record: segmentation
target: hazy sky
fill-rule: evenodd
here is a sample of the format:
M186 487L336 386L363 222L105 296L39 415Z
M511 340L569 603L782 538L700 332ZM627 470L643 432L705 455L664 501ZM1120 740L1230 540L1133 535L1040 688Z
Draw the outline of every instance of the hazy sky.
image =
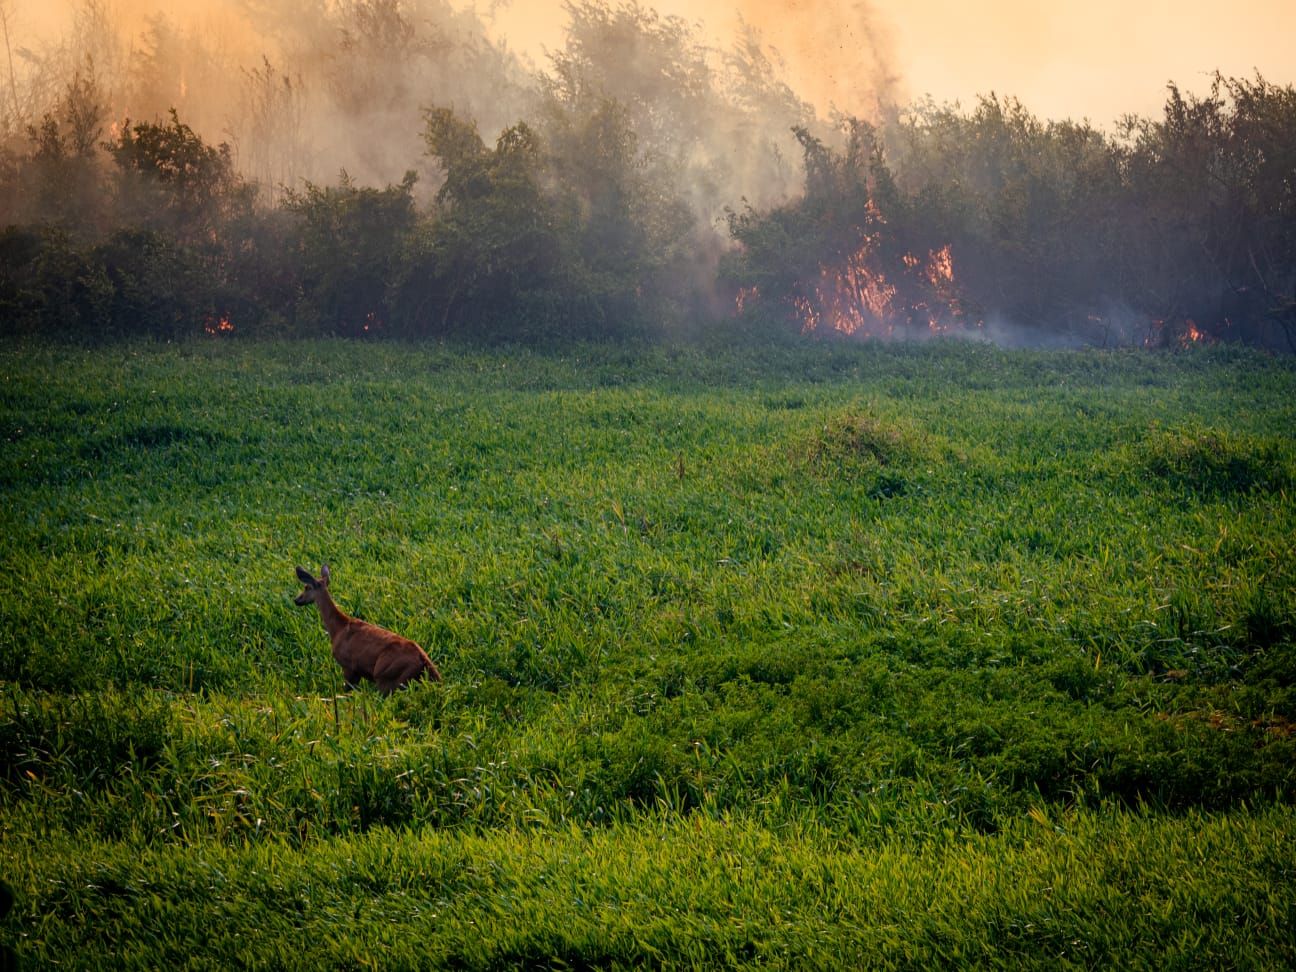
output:
M1095 0L1055 3L1044 0L874 0L870 4L838 0L720 3L703 0L659 0L656 9L729 29L739 11L756 24L802 73L851 62L849 49L864 43L859 25L868 18L875 34L890 43L891 65L908 97L931 94L938 100L959 100L969 105L978 93L1012 94L1043 117L1085 117L1105 125L1126 112L1157 113L1164 102L1165 84L1172 79L1188 90L1205 92L1212 70L1250 77L1257 68L1272 82L1296 83L1296 0L1238 0L1224 5L1197 1ZM561 20L553 15L554 3L516 0L500 17L513 36L552 46L561 40ZM830 87L837 90L844 79L834 79Z
M929 92L939 99L967 99L990 90L1015 95L1037 114L1047 117L1086 117L1104 125L1124 113L1156 114L1164 103L1166 82L1173 80L1186 90L1205 92L1214 69L1233 76L1252 76L1257 68L1272 82L1296 83L1296 0L1238 0L1225 4L1188 0L1148 2L1144 0L1089 0L1085 2L1048 3L1041 0L983 0L973 3L951 3L944 0L906 0L902 3L878 2L878 9L894 22L897 54L911 96Z
M823 107L828 99L849 110L855 75L871 62L898 79L901 94L970 103L979 92L1017 95L1031 111L1046 118L1085 117L1104 125L1126 112L1157 113L1164 100L1166 82L1173 79L1189 91L1204 92L1212 70L1250 77L1258 68L1270 81L1296 83L1296 0L1239 0L1223 5L1195 0L1168 2L1121 0L1051 3L1040 0L869 0L741 0L735 4L699 0L648 0L643 4L703 24L716 35L730 36L739 15L760 29L768 41L781 50L803 93ZM563 19L559 0L479 0L479 10L496 9L497 22L513 44L536 55L561 43ZM39 34L66 20L77 0L4 0L18 27ZM237 0L105 0L128 18L146 10L186 11L201 15L216 7L237 7Z

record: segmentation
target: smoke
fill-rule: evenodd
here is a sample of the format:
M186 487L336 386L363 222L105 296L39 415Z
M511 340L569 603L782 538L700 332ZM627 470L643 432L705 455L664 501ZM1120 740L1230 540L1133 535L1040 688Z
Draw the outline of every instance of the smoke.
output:
M868 2L845 0L812 3L807 0L747 0L734 6L743 21L781 55L790 85L822 114L839 113L862 118L875 118L884 108L900 101L903 86L893 57L894 45L890 29Z
M51 5L29 0L0 0L19 52L1 120L10 146L22 143L27 127L57 107L71 76L90 76L99 91L106 131L123 121L163 119L172 108L209 143L229 143L238 167L273 200L283 187L334 181L342 169L361 184L397 183L410 168L423 170L425 193L439 177L427 168L421 136L423 109L443 105L474 121L488 141L509 124L534 117L545 78L576 43L571 34L591 5L553 0L522 3L497 0L482 10L467 0L218 0L164 4L154 0L69 0ZM637 76L612 46L619 38L583 36L581 56L605 70L605 94L641 106L640 121L658 123L666 117L675 130L645 133L647 151L661 151L670 139L700 221L709 224L724 205L776 203L798 189L801 169L790 126L827 124L834 112L876 118L880 105L897 97L899 88L888 31L869 4L855 0L792 3L754 0L725 4L663 0L650 6L619 2L593 6L640 26L657 16L669 40L680 40L703 74L703 91L666 91L648 63Z
M657 0L645 4L667 16L678 17L695 29L702 40L719 52L756 45L764 54L767 68L824 118L836 112L868 118L875 116L879 103L896 102L902 93L891 25L865 0L740 0L734 3L682 0ZM494 3L489 21L493 36L501 38L530 62L543 65L548 53L563 46L565 18L563 0L505 1Z

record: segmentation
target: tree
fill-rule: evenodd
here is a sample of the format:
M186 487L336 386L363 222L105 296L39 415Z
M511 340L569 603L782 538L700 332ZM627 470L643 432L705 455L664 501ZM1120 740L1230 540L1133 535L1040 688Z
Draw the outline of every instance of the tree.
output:
M1168 254L1175 258L1172 267L1150 255L1144 273L1149 285L1175 297L1171 316L1218 335L1258 343L1272 342L1275 328L1289 348L1296 350L1296 172L1296 88L1273 85L1258 75L1254 81L1226 78L1217 74L1207 97L1188 96L1171 84L1162 119L1132 119L1127 126L1130 195L1144 219L1142 227L1149 254Z
M39 124L28 126L28 137L33 150L20 178L25 191L18 216L27 220L48 221L82 237L92 237L101 233L108 215L104 204L103 173L98 151L107 109L95 76L93 62L88 61L72 76L53 110L44 115Z
M307 182L303 190L288 191L284 206L300 220L292 244L297 264L297 280L302 294L296 311L299 323L310 330L347 336L376 336L387 328L391 317L387 294L389 282L397 272L398 258L416 219L412 195L417 176L409 171L402 182L380 190L357 186L344 171L338 186L322 187Z
M694 214L661 168L652 166L642 153L626 107L610 98L590 98L587 102L569 105L551 103L545 116L545 167L558 207L568 215L565 223L572 235L573 272L580 276L582 290L597 307L606 328L610 320L632 321L635 317L668 317L676 311L672 305L689 299L700 282L695 278L698 249Z
M427 111L425 133L428 154L439 161L446 177L437 195L435 216L423 224L407 252L396 293L403 329L423 333L470 333L482 336L519 335L548 330L559 325L565 289L560 275L568 255L562 215L542 188L543 172L539 137L523 122L502 131L493 149L487 149L473 125L444 108Z
M251 206L254 191L236 173L228 144L209 146L171 109L169 122L123 123L116 140L105 145L118 169L118 203L124 220L173 234L183 243L208 247L217 242L221 224Z

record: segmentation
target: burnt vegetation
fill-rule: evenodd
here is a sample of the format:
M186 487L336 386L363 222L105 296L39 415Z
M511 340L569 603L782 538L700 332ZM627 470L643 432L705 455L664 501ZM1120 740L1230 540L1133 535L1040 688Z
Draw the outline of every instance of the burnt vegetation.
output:
M330 5L318 36L289 36L283 47L317 52L294 69L265 58L236 75L240 94L234 123L190 122L203 109L165 81L218 76L213 54L165 19L154 20L131 65L110 44L103 5L83 3L76 51L40 61L22 85L12 73L0 121L0 330L86 340L136 334L165 338L264 334L539 341L673 334L734 318L748 332L888 337L971 336L1026 344L1183 346L1217 340L1296 350L1296 90L1264 79L1217 76L1200 96L1170 85L1160 118L1128 117L1112 128L1037 118L1017 100L989 95L970 108L922 101L899 107L879 97L874 118L822 120L785 82L754 32L727 53L708 49L691 26L634 4L569 3L567 44L534 69L488 41L481 22L442 3L368 0ZM306 163L345 143L355 170L320 180ZM309 134L321 103L329 108L329 137ZM198 129L228 131L231 140L213 145Z

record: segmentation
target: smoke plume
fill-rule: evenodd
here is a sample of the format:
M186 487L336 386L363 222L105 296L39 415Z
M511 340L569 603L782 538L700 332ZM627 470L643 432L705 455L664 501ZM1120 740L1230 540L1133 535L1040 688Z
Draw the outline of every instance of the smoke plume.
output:
M484 10L461 0L222 0L162 4L154 0L80 0L49 6L29 0L2 0L15 66L0 116L11 149L46 112L56 112L70 77L90 78L98 92L105 136L126 121L163 119L172 108L209 143L229 143L238 168L272 200L286 187L333 181L343 169L361 184L395 183L412 167L434 182L423 155L422 111L444 106L473 121L488 140L505 127L534 114L539 93L557 58L573 53L572 25L588 21L591 7L641 25L659 14L664 33L683 40L702 75L698 92L655 89L649 73L602 78L608 96L640 104L645 120L674 99L676 131L647 133L647 151L660 150L663 137L676 140L701 221L711 221L722 206L778 201L794 190L801 174L790 126L826 123L835 111L870 118L899 91L887 30L869 4L858 0L686 4L677 0L652 4L492 3ZM580 55L595 65L624 66L618 50L601 48L587 30Z

